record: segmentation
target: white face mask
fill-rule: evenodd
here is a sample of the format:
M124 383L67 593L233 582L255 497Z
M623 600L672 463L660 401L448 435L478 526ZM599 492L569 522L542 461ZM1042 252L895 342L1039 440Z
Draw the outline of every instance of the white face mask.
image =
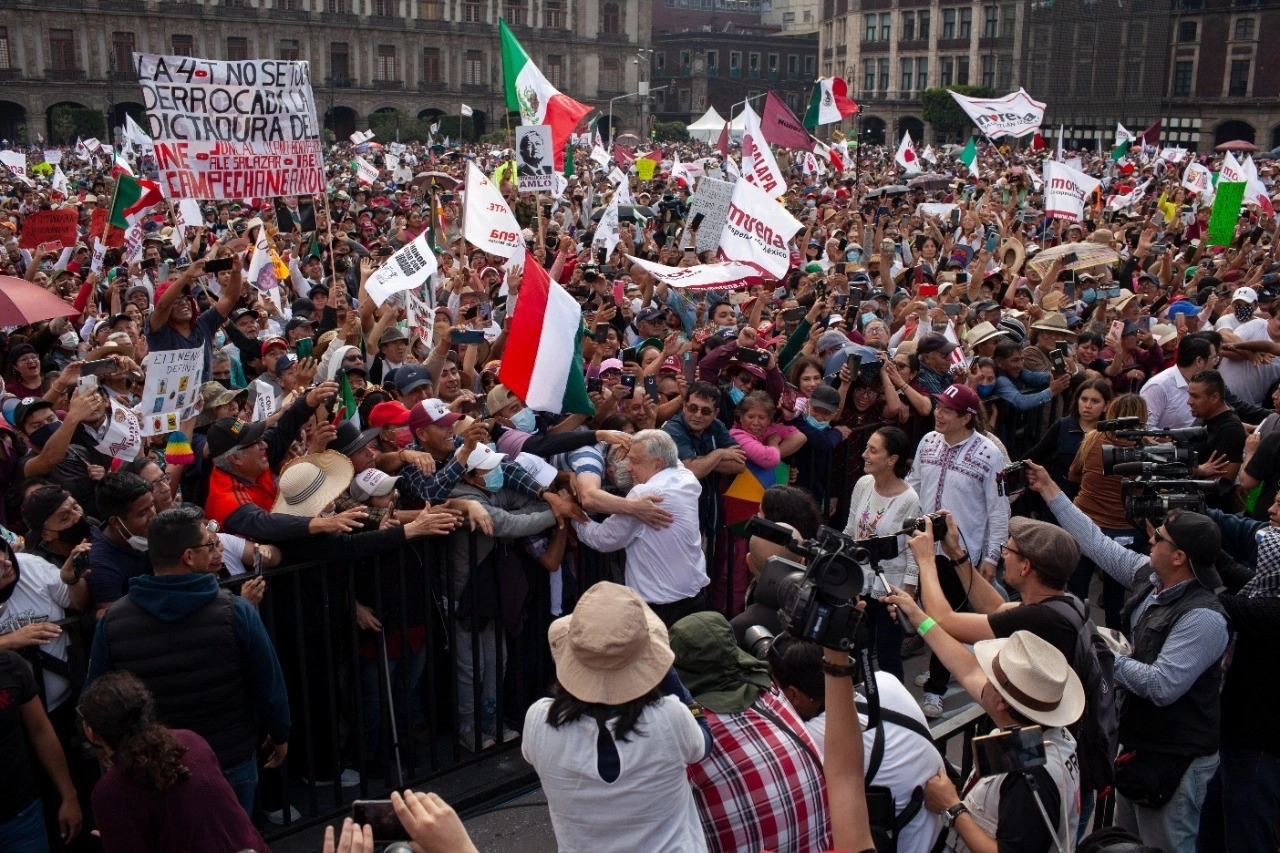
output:
M119 531L124 535L129 546L135 550L141 552L146 552L148 549L148 539L144 536L139 536L131 534L127 527L121 521L119 524Z

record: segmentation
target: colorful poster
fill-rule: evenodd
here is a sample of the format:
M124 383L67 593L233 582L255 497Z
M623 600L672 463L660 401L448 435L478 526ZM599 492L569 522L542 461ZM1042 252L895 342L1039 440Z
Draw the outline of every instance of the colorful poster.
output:
M178 350L166 350L149 353L144 362L146 378L141 405L141 431L145 437L179 430L181 422L195 416L203 368L203 350L199 348Z

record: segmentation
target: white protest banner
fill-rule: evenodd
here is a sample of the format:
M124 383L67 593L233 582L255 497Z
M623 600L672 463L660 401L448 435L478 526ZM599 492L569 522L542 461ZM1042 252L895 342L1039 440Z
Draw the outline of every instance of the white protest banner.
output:
M21 152L9 150L2 150L0 153L0 161L12 175L23 177L27 177L27 159L25 154Z
M550 191L554 189L555 160L551 140L552 136L550 125L524 125L516 128L516 158L518 189L519 193Z
M935 217L939 219L949 219L957 206L956 204L934 203L921 203L917 205L916 213L923 217Z
M697 184L695 193L689 206L685 222L692 223L700 213L703 217L699 225L696 237L696 247L699 253L712 250L718 246L721 233L728 216L729 205L733 196L734 183L704 175Z
M616 186L626 184L627 182L627 177L616 165L607 176L609 181Z
M509 258L524 251L521 227L497 189L473 162L469 160L464 193L465 205L463 227L463 237L487 253Z
M102 143L97 138L91 137L84 140L84 144L87 150L92 153L98 153L102 147Z
M102 241L98 235L94 235L93 246L91 261L91 272L96 273L101 273L107 247Z
M194 416L200 388L203 368L203 348L154 351L148 354L144 361L146 380L140 406L143 413L141 428L144 437L178 430L180 422Z
M1042 124L1046 105L1031 98L1025 90L1021 88L1016 92L998 99L970 98L951 91L951 95L986 137L994 139L1006 136L1021 137L1038 129Z
M62 161L62 154L61 150L55 149L46 149L43 153L46 162L52 165L59 165Z
M384 153L384 161L386 170L393 172L399 168L400 162L399 157L390 153Z
M432 346L434 335L434 320L433 289L430 285L421 289L422 293L426 298L421 298L415 290L406 291L406 303L408 326L411 337L422 340L429 351Z
M1266 187L1261 181L1257 167L1251 155L1247 155L1242 165L1242 170L1246 176L1247 184L1245 194L1245 202L1259 205L1268 216L1274 215L1274 209L1270 199L1270 195Z
M1180 163L1189 153L1188 149L1177 147L1167 147L1161 149L1159 153L1158 158L1170 163Z
M608 168L611 162L611 158L608 154L602 147L596 146L590 152L589 159L594 162L602 169Z
M428 232L424 231L415 239L398 250L371 275L366 284L366 291L376 306L381 306L391 294L418 287L437 271L439 265L428 241Z
M1052 218L1060 218L1070 222L1081 222L1086 200L1101 184L1101 182L1077 170L1052 160L1045 160L1043 170L1045 216Z
M111 400L106 432L102 439L96 443L96 449L108 456L127 462L133 461L142 449L143 435L137 414L123 406L115 400ZM168 432L176 431L177 425Z
M259 379L255 379L251 386L253 393L253 403L251 421L255 422L268 419L279 407L279 401L276 397L274 387Z
M1219 182L1246 182L1248 178L1242 166L1235 157L1233 153L1228 151L1224 156L1219 169Z
M687 267L671 267L628 255L631 261L659 280L673 287L685 289L714 289L738 287L760 282L761 271L749 264L729 261L713 264L698 264Z
M356 176L359 183L365 185L372 185L378 178L379 173L377 168L361 157L357 156L352 161L356 168Z
M735 183L726 222L721 234L719 252L720 258L750 264L772 279L781 279L790 267L789 240L804 226L763 190L744 179Z
M142 225L140 221L125 231L122 252L122 259L126 265L142 260L143 236Z
M64 199L69 197L69 186L67 178L59 166L55 166L51 186L52 190L63 197Z
M1212 174L1208 168L1196 162L1190 162L1184 172L1182 178L1182 186L1189 191L1200 194L1207 193L1212 185Z
M741 144L742 172L743 180L758 186L772 199L783 195L787 188L787 182L772 153L761 131L758 118L748 104L744 112L744 131Z
M609 259L620 240L619 227L619 200L616 192L600 218L591 247L605 249L605 258Z
M134 53L160 180L166 197L230 200L325 193L324 159L307 61L264 60L220 61L189 57Z
M376 134L371 130L363 132L357 131L350 135L349 139L353 144L358 145L365 144L374 138Z
M398 142L392 142L387 145L387 150L398 157L404 154L407 150L407 146Z

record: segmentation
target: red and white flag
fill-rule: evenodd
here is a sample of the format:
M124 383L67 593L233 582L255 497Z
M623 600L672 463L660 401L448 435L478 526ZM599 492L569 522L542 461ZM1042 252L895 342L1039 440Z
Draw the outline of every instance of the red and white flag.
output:
M591 112L593 108L563 94L547 80L509 29L505 21L499 20L499 32L506 104L508 109L520 111L523 125L550 125L556 171L564 169L565 151L571 135L583 118Z
M909 132L904 130L903 136L895 156L895 161L907 171L919 171L919 160L911 138Z

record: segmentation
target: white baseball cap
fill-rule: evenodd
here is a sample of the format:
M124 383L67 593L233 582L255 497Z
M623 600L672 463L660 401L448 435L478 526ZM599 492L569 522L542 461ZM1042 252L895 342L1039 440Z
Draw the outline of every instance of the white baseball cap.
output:
M395 487L400 477L388 474L376 468L369 468L356 475L351 484L350 489L351 496L360 501L364 501L374 497L382 497L390 493Z
M497 451L488 445L478 445L472 452L465 463L467 472L481 471L486 472L495 468L506 458L506 454Z

